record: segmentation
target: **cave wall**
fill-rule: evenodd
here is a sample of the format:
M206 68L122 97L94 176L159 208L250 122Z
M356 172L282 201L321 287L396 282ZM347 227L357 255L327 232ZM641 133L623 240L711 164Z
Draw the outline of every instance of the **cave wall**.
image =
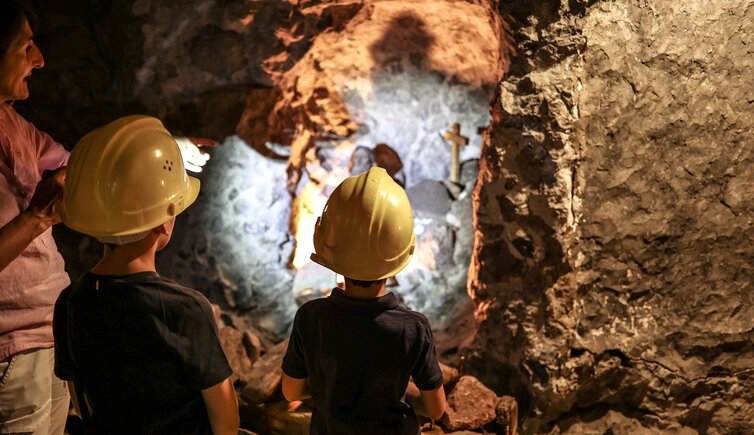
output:
M499 392L514 393L522 404L523 432L622 433L641 431L676 433L751 433L754 429L754 320L752 270L754 257L752 136L752 34L754 27L754 1L558 1L503 2L500 6L518 50L492 108L493 122L482 150L481 171L475 194L475 249L469 279L469 292L475 300L478 331L467 361L473 372Z
M35 72L30 81L31 98L16 105L41 127L70 148L88 131L126 113L143 113L159 117L172 132L221 140L237 132L239 121L250 99L254 110L269 102L252 96L255 91L267 96L281 78L309 49L315 36L329 29L340 28L362 7L358 2L330 2L318 0L284 1L143 0L135 1L74 0L63 2L26 0L38 16L40 25L35 37L46 59L46 67Z

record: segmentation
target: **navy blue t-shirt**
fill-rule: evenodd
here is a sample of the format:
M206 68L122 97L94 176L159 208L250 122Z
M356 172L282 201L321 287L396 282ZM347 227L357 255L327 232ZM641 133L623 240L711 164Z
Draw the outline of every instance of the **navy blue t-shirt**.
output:
M225 380L232 372L220 343L211 306L202 294L161 277L154 272L143 272L120 277L106 276L87 273L77 282L62 292L55 306L53 329L56 345L55 373L63 380L74 380L77 387L86 390L93 409L93 418L97 433L108 434L212 435L201 391Z
M405 402L405 392L410 376L420 390L434 390L442 385L443 380L437 359L429 322L424 315L399 306L396 296L391 293L375 299L358 299L347 297L340 288L335 288L329 297L311 301L301 306L296 315L288 348L283 361L283 370L288 376L299 379L307 377L314 403L310 433L331 435L416 434L419 430L412 408Z

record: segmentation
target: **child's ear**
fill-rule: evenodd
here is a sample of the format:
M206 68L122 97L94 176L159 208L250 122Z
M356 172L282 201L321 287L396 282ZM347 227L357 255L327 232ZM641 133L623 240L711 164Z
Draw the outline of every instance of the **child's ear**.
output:
M169 233L166 222L164 223L159 226L153 229L153 231L156 231L158 235L169 235Z

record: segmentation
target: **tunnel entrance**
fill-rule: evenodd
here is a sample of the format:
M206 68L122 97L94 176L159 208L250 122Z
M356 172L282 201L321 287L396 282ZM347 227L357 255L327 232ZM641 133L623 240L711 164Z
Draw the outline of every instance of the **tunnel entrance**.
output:
M310 261L313 226L331 192L344 178L374 166L383 166L406 190L414 208L417 251L407 268L391 282L391 288L408 307L426 314L436 329L447 328L462 306L470 314L466 285L473 240L471 192L476 181L483 129L490 123L489 101L502 69L498 36L483 6L450 2L407 3L382 1L359 12L341 31L320 34L304 57L270 89L250 93L237 135L229 137L216 150L203 176L203 206L187 216L198 240L188 248L199 254L192 260L215 272L217 277L199 277L185 261L183 276L213 282L214 291L237 309L247 312L257 328L274 340L285 337L297 306L309 299L326 295L337 282L335 274ZM452 141L448 135L456 122L468 145L457 145L458 171L451 181Z

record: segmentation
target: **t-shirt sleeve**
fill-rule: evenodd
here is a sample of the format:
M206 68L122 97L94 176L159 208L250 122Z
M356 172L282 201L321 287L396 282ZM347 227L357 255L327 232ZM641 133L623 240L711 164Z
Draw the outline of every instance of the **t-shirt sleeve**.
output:
M223 349L219 338L215 319L209 302L202 297L197 297L188 303L181 333L181 339L187 344L180 347L184 367L189 377L189 382L195 389L202 390L213 386L224 380L233 373Z
M37 161L38 169L40 175L47 170L53 170L61 167L67 165L69 157L69 153L62 145L57 142L48 134L37 129L35 125L18 115L18 121L20 126L28 137L30 142L36 146Z
M60 144L56 142L47 134L35 129L35 136L38 142L38 169L41 175L45 170L53 170L67 165L69 157L69 152Z
M306 366L304 350L300 332L301 314L300 308L295 317L291 334L286 352L283 359L282 369L285 374L293 378L300 379L308 378L308 372Z
M54 371L57 377L64 380L72 380L73 376L73 363L70 358L68 337L67 308L66 302L68 298L68 290L64 290L60 295L55 303L53 319L53 333L55 344L55 364Z
M428 322L423 322L423 330L419 357L415 366L412 372L413 381L420 390L428 391L438 389L443 383L443 376L437 359L432 332Z

